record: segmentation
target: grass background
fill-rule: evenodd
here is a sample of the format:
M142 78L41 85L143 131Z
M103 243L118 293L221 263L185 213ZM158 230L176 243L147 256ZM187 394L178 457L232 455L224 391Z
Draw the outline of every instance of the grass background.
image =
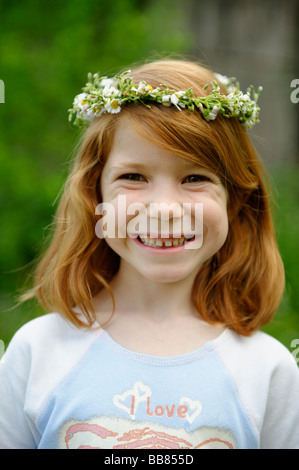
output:
M1 213L0 252L0 338L7 346L14 333L25 323L43 313L34 301L15 307L18 293L30 276L32 261L41 251L47 230L57 206L56 198L68 172L68 164L79 135L67 122L67 111L71 105L74 95L78 93L86 81L88 72L114 73L134 63L165 52L170 53L188 54L192 47L193 36L188 21L188 6L191 1L187 0L183 7L178 0L149 0L145 1L129 0L100 0L71 0L44 2L36 0L2 0L0 7L1 24L0 35L0 78L5 82L5 103L0 104L0 209ZM291 349L291 341L299 337L298 316L299 306L298 253L299 217L298 190L299 166L286 159L283 163L267 166L274 189L275 200L274 213L278 242L285 265L287 283L283 301L274 320L265 330Z

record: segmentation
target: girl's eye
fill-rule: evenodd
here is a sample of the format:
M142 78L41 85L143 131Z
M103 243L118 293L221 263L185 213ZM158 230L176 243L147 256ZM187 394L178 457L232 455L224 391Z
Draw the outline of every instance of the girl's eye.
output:
M191 175L187 176L184 180L184 182L191 183L211 182L212 182L211 178L205 175L201 175L195 174L196 175Z
M134 181L140 181L144 180L144 178L141 174L133 173L127 173L129 174L124 174L119 177L119 179L122 179Z

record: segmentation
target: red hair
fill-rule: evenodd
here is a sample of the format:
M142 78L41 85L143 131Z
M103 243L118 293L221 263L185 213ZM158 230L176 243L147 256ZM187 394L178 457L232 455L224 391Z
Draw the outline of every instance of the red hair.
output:
M139 104L129 104L117 115L106 114L93 120L83 137L81 147L67 182L58 208L54 236L36 271L34 288L24 298L36 297L46 310L59 312L78 327L86 325L73 309L80 305L89 326L96 320L91 301L102 288L107 288L113 297L109 284L119 267L119 258L103 239L96 238L95 231L96 219L95 208L101 202L100 189L100 177L111 147L115 130L122 117L128 117L137 131L161 147L184 159L195 161L218 175L227 190L228 198L229 234L223 247L200 268L192 288L192 299L202 318L210 323L220 323L243 335L248 335L269 322L275 313L281 300L284 288L284 268L278 251L270 207L269 196L265 184L266 178L259 158L246 132L236 118L217 117L214 121L206 122L199 112L184 110L180 112L174 107L170 108L151 103L151 110ZM164 84L179 91L191 88L197 96L209 93L202 88L215 78L212 72L197 64L180 60L161 60L136 68L131 74L135 83L144 80L154 87Z

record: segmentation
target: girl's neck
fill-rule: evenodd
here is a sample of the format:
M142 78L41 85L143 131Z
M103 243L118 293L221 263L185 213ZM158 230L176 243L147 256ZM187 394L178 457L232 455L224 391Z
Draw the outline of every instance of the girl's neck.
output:
M144 354L163 356L176 356L194 351L220 335L225 328L220 325L211 325L202 320L200 316L191 303L191 297L192 279L186 279L171 283L154 282L140 276L130 276L126 270L126 276L122 277L121 269L111 283L116 305L116 311L111 320L112 302L108 291L101 291L95 299L95 305L98 323L102 326L114 341L128 350Z
M158 282L143 277L138 273L128 270L122 270L121 267L119 271L115 276L110 284L115 300L116 312L124 313L136 314L153 319L165 320L176 317L191 316L199 316L191 302L191 291L195 275L175 282ZM104 289L95 299L95 307L98 312L108 311L112 311L112 302L110 294Z
M205 343L218 337L224 329L221 325L211 325L202 320L192 304L191 297L191 291L194 279L190 277L174 282L155 282L144 277L134 271L120 269L110 284L115 298L115 313L111 320L112 302L110 294L105 290L101 291L95 299L95 306L98 322L117 343L131 351L158 356L174 356L187 353L202 347Z

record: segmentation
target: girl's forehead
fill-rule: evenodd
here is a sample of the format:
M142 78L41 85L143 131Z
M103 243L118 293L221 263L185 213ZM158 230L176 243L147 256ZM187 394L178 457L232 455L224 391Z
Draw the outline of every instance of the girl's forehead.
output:
M110 153L106 162L105 169L107 175L118 172L127 171L143 172L148 171L153 171L156 173L163 170L167 171L170 173L174 171L179 172L190 172L198 170L210 171L202 163L198 157L198 161L190 161L171 152L158 147L149 142L149 146L146 145L139 149L132 145L132 152L123 147L115 147Z
M122 119L116 129L112 145L106 161L106 166L110 169L127 169L133 167L140 170L147 167L170 165L175 166L183 170L188 169L192 170L203 166L200 156L193 156L189 159L177 154L175 150L171 150L163 147L163 141L156 139L157 144L153 140L154 134L142 134L126 119Z
M137 159L116 158L113 162L112 158L109 163L106 164L106 174L110 175L114 173L125 171L131 171L142 172L150 170L155 170L156 173L165 168L170 174L172 170L176 170L178 172L190 172L199 170L208 172L212 171L203 166L199 163L194 163L182 160L182 159L174 155L171 155L165 159L161 158L157 161L154 159L141 159L141 161Z

